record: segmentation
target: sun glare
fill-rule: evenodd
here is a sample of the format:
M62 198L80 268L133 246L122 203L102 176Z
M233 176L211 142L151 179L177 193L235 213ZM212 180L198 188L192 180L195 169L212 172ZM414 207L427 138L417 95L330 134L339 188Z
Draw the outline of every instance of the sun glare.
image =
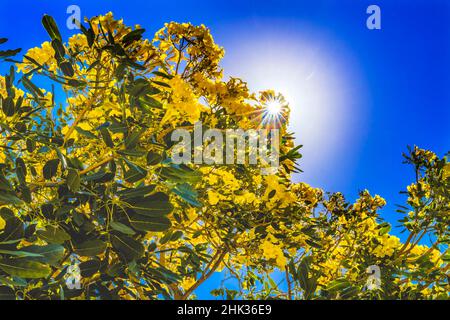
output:
M346 171L351 166L352 156L357 154L360 143L361 132L364 132L365 110L360 103L364 94L364 84L359 75L359 70L345 50L327 38L310 38L308 34L295 35L289 38L280 39L279 34L265 34L255 40L255 32L244 34L249 38L240 38L239 42L228 45L228 48L238 48L234 51L228 50L226 68L231 76L240 76L248 82L251 90L258 92L268 89L274 90L275 94L271 99L266 99L262 105L257 118L262 127L274 127L289 120L288 131L295 133L296 143L304 146L302 150L306 156L302 160L301 164L304 172L301 179L315 183L321 183L320 177ZM281 93L285 100L285 105L276 99L276 93ZM331 166L329 159L335 159Z
M266 106L267 112L269 115L273 115L276 116L281 114L282 110L282 104L277 101L269 101Z
M284 98L281 94L275 94L271 92L267 92L262 95L263 103L261 111L261 117L259 117L262 127L269 128L279 128L282 124L286 122L286 119L288 111L288 104Z

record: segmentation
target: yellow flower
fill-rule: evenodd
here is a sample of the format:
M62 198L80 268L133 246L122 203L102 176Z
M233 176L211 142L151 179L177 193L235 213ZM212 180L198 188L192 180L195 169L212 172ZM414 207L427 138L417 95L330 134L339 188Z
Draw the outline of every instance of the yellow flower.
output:
M208 190L208 198L210 205L215 205L221 200L222 200L227 198L214 191L210 190L209 192Z
M6 155L4 151L3 150L0 154L0 163L4 163L6 159Z
M6 223L2 217L0 217L0 230L3 230L5 227Z
M205 108L199 103L199 99L194 93L190 87L181 77L177 75L171 79L168 83L172 89L172 93L171 97L170 104L166 105L167 111L164 117L161 122L163 124L172 121L177 118L184 118L193 123L199 120L201 111Z
M41 65L48 65L50 71L56 71L57 65L56 60L54 57L54 50L50 42L44 42L41 48L38 47L30 49L26 54L29 57L33 59ZM23 63L17 63L18 72L27 72L35 68L35 65L28 60L24 59Z
M448 163L444 166L443 171L443 178L446 179L450 177L450 163Z
M246 191L241 195L235 196L234 201L237 204L241 205L248 204L257 205L259 204L259 200L254 193L253 193Z
M381 237L377 239L380 243L373 251L374 255L378 257L382 258L386 256L391 256L397 248L399 248L401 245L400 239L397 237L386 234Z
M267 239L262 243L261 248L263 252L263 257L268 260L273 259L276 261L276 265L280 268L283 268L286 264L286 258L283 253L282 249L278 246L273 244L272 242Z
M195 208L189 208L188 210L187 208L186 214L188 218L189 221L194 221L198 216L198 215Z
M184 277L180 284L183 289L186 290L190 288L194 285L196 281L195 278L190 277L186 277L185 279Z

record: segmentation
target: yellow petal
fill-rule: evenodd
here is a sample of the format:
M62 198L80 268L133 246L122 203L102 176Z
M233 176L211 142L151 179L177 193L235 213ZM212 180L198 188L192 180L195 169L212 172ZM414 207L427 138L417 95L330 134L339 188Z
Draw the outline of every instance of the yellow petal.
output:
M443 169L444 170L443 175L444 179L448 178L449 176L450 178L450 163L449 163L445 165Z
M3 230L5 227L6 223L2 217L0 217L0 230Z

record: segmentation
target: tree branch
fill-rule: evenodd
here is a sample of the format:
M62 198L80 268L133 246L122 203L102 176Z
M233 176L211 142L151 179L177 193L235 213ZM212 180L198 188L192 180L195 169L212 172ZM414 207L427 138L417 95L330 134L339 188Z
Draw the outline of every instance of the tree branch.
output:
M184 294L181 298L181 300L186 300L191 294L194 290L195 290L214 273L219 266L226 254L228 253L227 250L218 250L215 255L210 264L218 257L216 261L214 263L209 271L207 273L206 271L209 267L206 268L204 273L202 275L193 286L190 287Z

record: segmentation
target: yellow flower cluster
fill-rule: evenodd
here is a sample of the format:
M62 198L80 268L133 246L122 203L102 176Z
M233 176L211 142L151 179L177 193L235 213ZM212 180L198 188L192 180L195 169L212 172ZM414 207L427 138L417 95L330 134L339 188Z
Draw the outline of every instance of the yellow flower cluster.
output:
M179 122L181 120L188 121L193 124L199 120L201 112L205 110L204 106L199 103L199 98L194 93L188 83L186 83L179 75L175 75L168 83L171 88L171 95L168 103L165 105L166 111L165 115L161 122L164 124L172 122L173 123Z
M254 196L253 194L243 189L242 183L236 178L232 172L226 169L208 167L204 167L199 169L203 174L203 182L209 189L207 193L209 202L211 205L215 205L223 200L229 200L238 201L243 204L253 202ZM243 190L240 195L235 195L235 192L239 190Z
M208 192L207 192L209 204L213 206L218 204L220 201L225 200L228 198L224 196L217 192L212 190L208 190Z
M396 250L400 248L401 246L400 238L386 234L382 236L377 238L377 240L379 243L372 252L376 257L382 258L386 256L392 256Z
M441 252L438 250L433 248L431 249L428 247L424 245L414 245L410 250L410 256L408 260L411 269L417 269L417 263L418 259L426 254L430 262L432 262L435 266L439 267L443 262Z
M44 42L40 48L38 47L30 49L26 54L27 56L31 58L37 62L41 65L47 65L50 71L55 72L57 68L56 60L54 57L55 52L50 42L46 41L48 42ZM17 65L18 72L22 72L25 73L30 71L37 66L25 58L24 57L24 62Z
M380 208L384 207L386 205L386 201L378 195L375 195L373 198L368 191L369 190L365 190L360 193L360 197L359 198L353 206L353 209L357 211L364 211L373 212Z
M448 163L444 166L443 171L443 175L442 173L443 179L446 179L450 177L450 163Z
M267 260L274 260L279 269L283 269L286 265L286 258L282 250L278 244L278 240L277 242L273 237L269 236L262 242L262 243L260 247L262 251L262 256Z
M426 162L430 163L438 159L437 155L433 152L428 150L422 149L415 146L411 156L421 162Z
M265 177L265 182L267 185L264 195L264 201L265 199L267 209L272 209L275 207L283 208L288 206L297 200L296 196L291 192L289 191L287 186L281 183L279 177L275 175L269 175Z
M431 189L429 184L427 183L422 179L417 182L418 183L413 183L407 187L408 195L408 202L412 205L419 206L420 204L421 199L425 197L427 198L431 196Z
M208 29L203 25L199 26L195 26L189 23L179 23L171 22L165 24L164 28L157 32L152 43L159 49L161 60L167 62L171 65L171 69L175 71L179 67L181 62L184 61L188 63L190 72L199 68L213 78L220 78L222 73L218 66L220 60L224 57L224 49L216 45Z
M322 190L318 188L314 188L309 185L305 183L297 183L292 185L292 192L296 194L300 202L304 203L309 206L314 207L321 201L323 196L323 192Z

